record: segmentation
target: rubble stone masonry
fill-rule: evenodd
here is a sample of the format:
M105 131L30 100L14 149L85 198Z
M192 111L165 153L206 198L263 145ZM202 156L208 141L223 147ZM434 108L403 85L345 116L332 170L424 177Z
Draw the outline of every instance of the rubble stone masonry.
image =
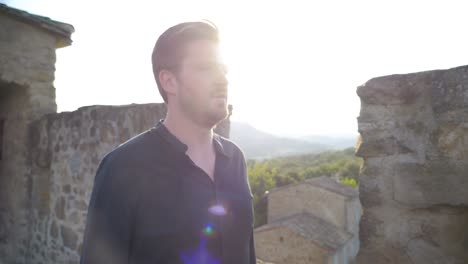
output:
M360 177L360 199L365 211L360 226L361 249L357 263L468 263L468 88L468 65L447 70L440 70L401 75L386 76L372 79L359 88L357 92L361 100L361 111L358 120L361 139L357 149L357 155L364 158L364 164Z

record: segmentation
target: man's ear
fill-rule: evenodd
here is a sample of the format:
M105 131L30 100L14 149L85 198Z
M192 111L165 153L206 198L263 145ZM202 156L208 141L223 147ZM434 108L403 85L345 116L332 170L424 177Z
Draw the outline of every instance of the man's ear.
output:
M159 78L160 84L161 84L164 91L169 95L176 95L177 93L177 80L175 75L171 72L163 69L159 73Z

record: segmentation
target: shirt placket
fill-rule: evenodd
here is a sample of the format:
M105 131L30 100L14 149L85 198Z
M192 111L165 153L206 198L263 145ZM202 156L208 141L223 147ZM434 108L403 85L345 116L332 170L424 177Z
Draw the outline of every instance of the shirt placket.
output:
M195 171L194 175L197 181L200 181L203 186L208 189L211 194L211 198L207 202L206 207L209 210L208 215L209 220L201 231L206 240L207 240L208 244L212 246L210 249L216 251L214 252L221 260L222 256L222 249L221 216L217 214L216 209L212 210L218 206L224 207L220 204L218 200L217 183L219 179L217 179L217 161L215 164L215 171L214 180L212 180L206 172L195 164L187 155L187 157L190 163L190 167ZM217 242L209 241L215 239Z

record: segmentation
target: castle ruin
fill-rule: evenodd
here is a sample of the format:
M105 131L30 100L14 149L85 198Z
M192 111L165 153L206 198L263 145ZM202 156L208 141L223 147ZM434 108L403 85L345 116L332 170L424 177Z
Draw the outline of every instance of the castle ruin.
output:
M166 114L165 104L155 104L116 106L87 106L72 112L56 113L54 79L56 49L71 45L72 26L0 4L0 263L78 263L88 203L96 168L102 156L124 141L151 127ZM359 197L364 208L359 228L360 249L357 255L357 263L468 263L468 65L458 68L375 78L358 88L358 94L361 99L361 111L358 120L361 137L356 154L364 159L364 165L361 171ZM295 233L303 227L313 231L314 225L308 222L315 217L297 212L275 228ZM346 233L332 244L355 254L355 247L342 247L348 242ZM218 128L218 133L228 137L229 119ZM331 217L331 222L335 227L340 225L340 217ZM352 235L357 230L344 230ZM279 212L272 209L272 217Z

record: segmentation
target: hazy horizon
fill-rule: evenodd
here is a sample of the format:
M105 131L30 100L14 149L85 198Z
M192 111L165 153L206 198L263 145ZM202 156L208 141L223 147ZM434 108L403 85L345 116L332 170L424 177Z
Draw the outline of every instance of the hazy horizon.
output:
M288 132L284 133L277 133L269 131L267 131L257 127L256 125L245 121L241 121L231 120L231 127L233 123L241 124L245 124L251 126L257 130L261 132L267 133L278 137L293 138L302 139L306 137L326 137L331 139L336 138L336 139L341 138L351 138L358 137L359 134L356 130L356 133L352 133L346 134L347 133L339 134L334 134L330 135L326 134L315 134L305 133L305 134L295 131Z

